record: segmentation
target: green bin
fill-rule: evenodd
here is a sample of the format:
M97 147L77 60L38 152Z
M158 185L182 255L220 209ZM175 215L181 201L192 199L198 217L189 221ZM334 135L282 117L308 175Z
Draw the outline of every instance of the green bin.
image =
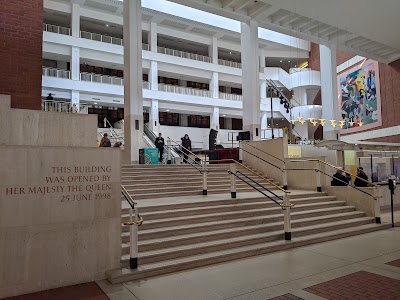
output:
M159 153L157 148L146 148L142 149L139 149L139 163L142 164L158 164L158 159Z

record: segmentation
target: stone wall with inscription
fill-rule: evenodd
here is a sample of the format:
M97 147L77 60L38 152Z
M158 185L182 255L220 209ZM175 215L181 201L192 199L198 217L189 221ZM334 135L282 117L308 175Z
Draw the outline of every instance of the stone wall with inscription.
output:
M121 150L116 148L40 147L12 146L0 146L0 298L17 295L105 278L105 271L119 267L121 248L121 194L120 181Z

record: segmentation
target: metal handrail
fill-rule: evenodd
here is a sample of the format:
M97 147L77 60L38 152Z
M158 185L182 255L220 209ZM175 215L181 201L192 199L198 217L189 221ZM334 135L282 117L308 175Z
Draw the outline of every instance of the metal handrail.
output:
M195 160L193 160L189 155L187 160L186 158L186 160L187 162L198 171L201 173L203 173L203 166L200 164ZM165 147L168 151L168 147L171 147L171 151L174 151L180 158L184 159L183 151L179 148L166 145L168 146L164 146L164 149ZM183 145L182 147L184 148ZM192 163L193 162L195 163Z
M252 173L265 181L269 183L278 189L286 194L291 193L290 191L285 190L281 187L275 184L275 183L261 175L239 162L233 159L224 159L220 160L210 160L207 162L215 162L230 161L241 166Z
M119 136L112 125L106 117L105 116L104 121L111 127L109 127L113 134L115 135L116 139L122 139L120 140L124 141L124 137L123 136Z
M191 154L197 158L201 161L203 160L198 156L195 154L190 150L186 148L179 143L175 141L169 137L166 138L182 148L186 150Z
M266 194L262 191L260 190L256 187L245 180L236 174L229 171L228 172L233 175L240 180L248 185L262 194L278 205L284 210L284 208L282 204L278 202L274 199L270 197L270 196ZM272 192L270 191L264 187L257 183L256 184L258 185L269 192ZM242 175L243 175L248 178L248 177L241 172L240 171L236 171L238 172ZM279 197L282 201L283 201L283 199Z
M333 178L333 179L341 182L346 184L347 187L350 187L355 189L361 192L370 196L375 200L377 200L377 196L376 198L375 196L360 189L354 186L350 185L348 185L348 182L341 180L337 178L318 169L315 169L316 172L319 172L329 177Z
M241 150L246 152L247 153L248 153L254 157L255 157L269 164L278 169L282 172L284 172L284 169L283 169L260 157L246 150L241 147L240 148Z
M252 145L248 142L246 141L242 141L242 143L244 143L249 146L260 151L261 152L270 156L284 163L285 163L285 160L279 158L267 152L256 147Z
M293 160L287 160L287 162L302 162L313 161L317 162L322 163L337 170L340 170L344 172L344 173L356 178L360 179L360 180L369 184L373 186L374 187L378 187L379 185L373 183L358 176L346 171L339 167L337 167L331 164L319 159L297 159ZM288 169L286 170L290 170L292 169Z

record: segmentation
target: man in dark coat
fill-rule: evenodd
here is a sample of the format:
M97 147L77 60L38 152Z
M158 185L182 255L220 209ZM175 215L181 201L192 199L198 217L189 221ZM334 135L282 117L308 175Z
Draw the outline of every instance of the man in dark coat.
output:
M163 154L165 143L161 133L158 134L160 135L156 138L154 143L156 147L159 151L159 162L161 163L163 159Z
M336 173L333 176L333 180L331 182L331 186L347 186L348 184L348 180L343 174L343 170L339 169L338 169Z
M368 186L368 182L365 182L368 181L368 177L363 170L362 166L357 169L357 178L355 178L354 185L357 187L366 187ZM361 180L360 178L364 179L365 181Z

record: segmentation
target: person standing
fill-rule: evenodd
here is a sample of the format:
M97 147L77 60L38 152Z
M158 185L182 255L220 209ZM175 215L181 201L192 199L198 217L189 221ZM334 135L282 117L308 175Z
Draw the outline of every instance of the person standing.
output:
M187 163L188 161L189 149L190 151L192 150L191 141L188 135L189 134L185 134L185 135L182 139L181 137L182 143L182 148L184 155L184 163Z
M102 140L101 139L99 147L111 147L111 142L109 138L108 139L108 134L106 133L104 133Z
M363 170L362 166L357 169L357 177L355 178L354 185L357 187L367 187L368 185L368 177ZM365 179L367 181L364 181ZM364 180L362 180L363 178Z
M160 135L156 138L154 143L159 152L159 163L161 163L163 159L163 154L165 143L161 133L158 134Z

